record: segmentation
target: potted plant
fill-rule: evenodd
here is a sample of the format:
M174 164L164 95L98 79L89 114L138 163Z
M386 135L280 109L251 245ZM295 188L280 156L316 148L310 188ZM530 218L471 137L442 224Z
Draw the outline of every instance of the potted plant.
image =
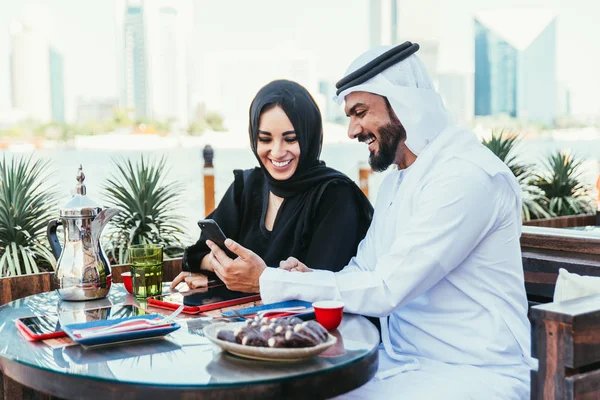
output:
M49 169L49 163L29 158L15 158L8 160L4 156L0 162L0 277L37 273L47 270L53 270L56 265L56 261L49 248L45 236L46 227L48 222L56 213L58 196L56 191L47 186L51 173Z
M134 162L130 160L114 160L113 164L116 168L117 172L107 179L103 187L104 194L109 204L123 210L111 220L108 241L107 252L112 261L122 265L127 262L127 247L131 244L143 244L148 243L161 244L165 246L164 251L167 257L176 257L181 255L184 247L181 243L184 233L181 223L183 217L173 212L181 202L181 193L183 185L178 182L165 183L164 179L167 172L164 157L156 162L146 159L142 156L138 161Z

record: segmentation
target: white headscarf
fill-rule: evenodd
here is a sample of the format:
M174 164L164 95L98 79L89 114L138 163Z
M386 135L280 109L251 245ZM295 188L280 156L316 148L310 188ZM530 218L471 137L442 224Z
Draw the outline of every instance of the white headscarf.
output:
M452 117L446 109L440 96L437 92L424 66L415 53L404 60L392 66L365 82L342 91L335 99L341 105L346 96L352 92L361 91L368 92L386 97L406 131L407 137L405 144L411 152L417 155L444 129L454 124ZM346 71L346 76L386 52L393 48L393 46L379 46L365 52L354 61Z

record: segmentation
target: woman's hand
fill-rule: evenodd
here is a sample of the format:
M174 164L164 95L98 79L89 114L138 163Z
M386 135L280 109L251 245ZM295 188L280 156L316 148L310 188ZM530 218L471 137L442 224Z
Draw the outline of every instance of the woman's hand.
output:
M297 259L293 257L290 257L286 260L284 260L280 262L280 264L279 268L282 269L292 272L312 272L312 269L309 268L304 264Z
M212 252L204 256L201 262L201 270L209 271L213 272L215 271L215 267L219 265L218 261L215 258Z
M203 287L207 287L208 283L208 278L204 275L200 273L192 273L187 271L183 271L174 279L169 288L172 290L178 285L182 282L185 282L191 289Z
M214 271L217 275L226 285L231 290L243 292L258 293L260 290L259 278L262 273L267 267L263 259L252 251L247 249L230 239L228 239L224 242L228 249L238 256L234 261L226 255L224 251L211 241L207 239L206 243L215 259Z

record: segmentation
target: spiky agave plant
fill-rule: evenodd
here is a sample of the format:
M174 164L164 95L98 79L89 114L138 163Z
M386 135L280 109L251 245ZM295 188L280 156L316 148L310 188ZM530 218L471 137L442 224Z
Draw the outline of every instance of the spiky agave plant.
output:
M506 164L516 177L521 187L522 195L522 217L524 221L540 218L549 218L551 216L546 207L549 201L545 196L543 191L531 182L534 180L533 165L523 163L519 161L516 152L519 136L503 130L494 130L490 139L485 139L481 142Z
M103 187L104 195L110 205L120 208L122 212L110 220L109 241L107 251L110 258L120 264L127 262L127 246L134 244L144 244L151 243L164 245L166 256L175 256L181 253L183 249L181 242L184 233L181 223L183 217L176 214L173 210L177 209L181 201L182 184L178 182L165 183L164 178L167 171L164 157L157 161L146 159L142 156L138 161L134 162L125 159L113 160L113 164L116 168L117 172L107 179Z
M543 191L548 200L548 208L551 213L556 216L563 216L590 213L593 211L593 200L588 186L581 181L581 169L583 161L572 155L559 151L549 154L544 166L544 170L536 176L533 183Z
M58 199L57 191L46 185L51 175L48 161L44 162L40 160L35 161L30 157L14 158L8 161L4 156L0 162L0 277L36 273L54 268L56 264L55 259L49 249L44 233L49 220L55 215Z

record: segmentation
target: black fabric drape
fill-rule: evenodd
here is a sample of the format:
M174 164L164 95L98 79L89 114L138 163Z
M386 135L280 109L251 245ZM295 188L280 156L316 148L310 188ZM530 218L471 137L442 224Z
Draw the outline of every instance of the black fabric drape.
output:
M305 193L285 199L278 212L272 231L268 231L265 227L264 222L268 198L268 185L264 175L259 168L250 171L241 193L237 193L233 182L216 209L208 216L217 222L227 236L253 251L263 258L268 266L278 267L280 261L292 256L297 258L312 268L340 271L356 253L358 245L365 235L371 222L372 214L365 211L362 194L353 182L342 180L331 181ZM206 238L202 234L197 242L185 250L183 268L187 271L200 272L200 262L210 251L205 243ZM304 209L298 204L308 204L307 198L315 199L310 203L316 205L311 209ZM236 179L241 179L242 171L236 171Z

